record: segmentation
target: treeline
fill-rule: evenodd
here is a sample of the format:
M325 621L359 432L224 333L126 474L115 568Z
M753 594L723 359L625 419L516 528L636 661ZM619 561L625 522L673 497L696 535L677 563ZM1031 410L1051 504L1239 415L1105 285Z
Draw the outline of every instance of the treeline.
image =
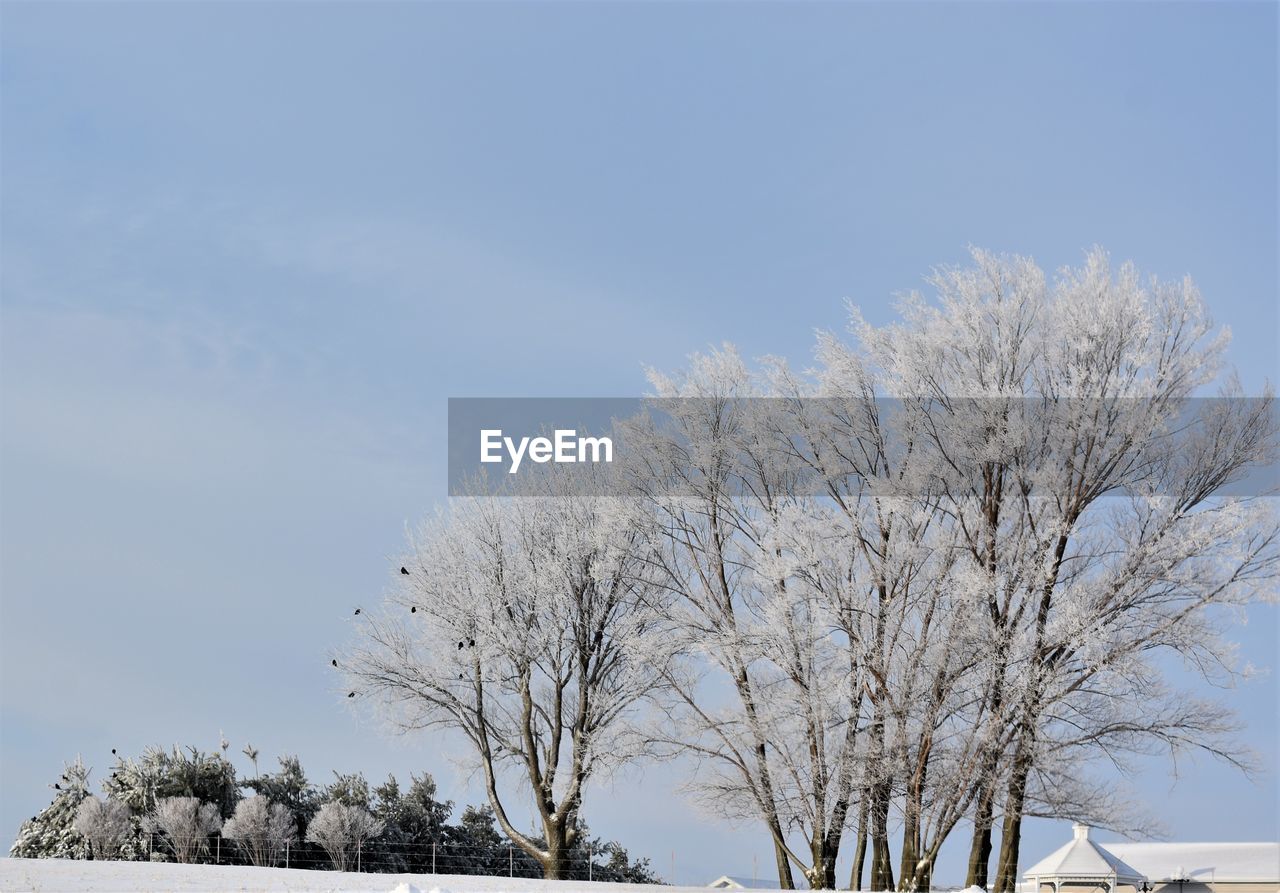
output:
M692 357L684 370L650 374L654 398L618 425L616 462L533 465L473 482L473 494L423 522L391 569L393 585L382 609L358 611L352 643L334 664L351 697L412 730L446 729L468 742L500 829L554 879L570 873L577 817L591 808L594 779L627 762L684 755L688 789L713 815L768 831L781 887L929 890L943 843L963 835L970 854L965 884L1011 893L1017 888L1023 818L1048 815L1140 834L1156 820L1123 777L1151 755L1203 754L1248 768L1231 709L1165 678L1168 665L1186 666L1207 685L1228 686L1242 675L1223 618L1273 594L1280 567L1280 523L1254 474L1276 460L1278 436L1272 397L1247 399L1225 362L1226 334L1214 326L1193 284L1152 281L1093 250L1083 266L1049 277L1028 259L975 252L973 266L935 274L936 300L904 299L897 321L874 327L853 310L850 341L820 333L811 370L797 371L773 357L749 364L731 347ZM536 839L505 814L515 803L541 823ZM840 856L852 855L852 873L836 877Z
M542 876L541 867L498 832L491 807L465 806L455 821L455 803L440 800L431 774L413 775L405 787L393 776L373 785L360 773L335 775L330 783L319 786L308 779L297 756L281 756L276 772L257 772L258 752L249 746L244 750L255 766L252 777L240 777L224 753L175 746L171 749L151 747L135 759L113 753L113 765L100 783L101 797L91 790L91 770L78 756L51 787L55 795L49 805L22 824L9 856L21 858L105 859L254 865L396 873ZM633 860L620 844L592 838L583 825L570 861L575 876L603 881L661 883L645 859Z

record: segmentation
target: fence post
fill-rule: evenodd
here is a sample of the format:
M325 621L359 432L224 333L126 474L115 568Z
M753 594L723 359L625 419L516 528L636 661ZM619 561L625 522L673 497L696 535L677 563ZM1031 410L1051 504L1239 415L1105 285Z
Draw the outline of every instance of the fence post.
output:
M508 848L509 852L509 876L513 878L513 848L510 844Z
M362 844L358 840L357 847L357 872L361 872L361 862Z
M287 869L289 866L289 842L287 839L285 842L285 852L284 867Z
M216 836L215 851L215 864L220 864L220 849L221 835L219 832Z
M432 843L432 873L434 876L437 872L436 867L436 843L434 840Z
M589 882L593 880L593 860L589 851L588 856L588 880Z

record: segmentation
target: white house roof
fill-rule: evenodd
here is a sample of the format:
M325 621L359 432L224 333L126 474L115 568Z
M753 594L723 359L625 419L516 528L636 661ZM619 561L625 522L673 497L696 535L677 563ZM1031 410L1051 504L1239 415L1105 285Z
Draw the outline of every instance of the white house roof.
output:
M748 877L724 875L707 885L709 888L734 890L738 889L778 890L778 883L776 878L768 879L756 879ZM807 889L807 884L802 877L795 878L796 889Z
M1144 875L1117 856L1100 846L1089 838L1089 828L1077 824L1073 839L1024 872L1024 878L1109 878L1113 876L1120 882L1142 882Z
M1280 883L1280 843L1116 843L1102 844L1108 851L1143 873L1153 883L1180 879L1207 882L1243 882Z

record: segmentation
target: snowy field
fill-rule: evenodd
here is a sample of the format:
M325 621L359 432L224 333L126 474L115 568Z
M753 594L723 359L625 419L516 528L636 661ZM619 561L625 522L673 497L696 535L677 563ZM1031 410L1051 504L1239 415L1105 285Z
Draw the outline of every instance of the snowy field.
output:
M191 893L229 893L236 890L257 893L394 893L406 893L411 885L422 893L474 893L551 893L563 890L578 893L636 893L659 890L665 893L706 893L706 887L658 887L617 883L563 882L453 875L404 875L336 872L242 866L190 865L159 863L0 858L0 893Z

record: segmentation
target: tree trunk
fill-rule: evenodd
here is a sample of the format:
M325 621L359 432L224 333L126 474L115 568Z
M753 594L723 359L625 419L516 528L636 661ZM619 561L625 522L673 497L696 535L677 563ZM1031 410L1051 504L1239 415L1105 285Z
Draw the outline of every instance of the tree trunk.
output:
M991 742L987 744L979 776L976 783L979 787L975 806L974 825L967 871L966 887L977 886L984 889L988 888L990 858L992 847L992 833L995 793L1002 749L998 743L1000 739L999 729L997 725ZM997 673L989 699L991 717L990 722L995 723L1000 714L1004 701L1003 675L1007 665L1004 633L998 632L996 650ZM1003 629L1002 624L997 623L998 631Z
M1005 803L1001 845L993 893L1012 893L1016 890L1020 840L1020 829L1025 801L1026 786L1032 763L1032 749L1034 745L1034 725L1024 725L1023 732L1013 764Z
M878 698L873 698L874 709L871 729L870 764L877 778L871 789L870 803L871 837L871 864L870 887L873 891L893 891L894 885L888 837L888 818L892 787L892 780L888 771L885 742L886 734L886 704L887 692L880 690ZM879 607L877 613L874 652L883 666L888 663L884 653L886 614L889 597L886 587L882 582L878 587ZM884 530L881 537L887 547L889 532Z
M975 810L974 827L971 844L966 882L966 887L976 886L987 889L989 864L992 847L994 780L986 777L980 781L984 788L979 794Z
M1033 661L1029 669L1032 681L1028 698L1023 705L1017 730L1018 734L1005 801L1001 845L993 893L1012 893L1016 890L1019 853L1021 820L1025 803L1027 781L1034 762L1041 702L1040 674L1044 666L1043 646L1053 592L1064 557L1067 541L1066 534L1057 538L1054 554L1054 564L1044 584L1036 619Z
M874 891L887 891L895 889L888 837L888 824L889 802L891 794L891 782L887 780L876 784L873 789L871 807L871 866L870 889Z
M906 893L913 891L917 878L917 865L920 854L919 823L919 813L915 802L909 802L904 816L903 839L900 861L900 877L899 888Z
M893 873L887 836L872 835L872 866L870 882L870 889L879 893L883 891L890 891L894 889Z
M927 866L922 861L921 819L928 769L928 756L932 746L931 735L926 735L921 743L915 772L908 785L904 813L902 852L900 862L900 887L904 892L918 889L929 890L927 882L920 888L922 869L927 873Z
M1018 814L1006 813L1002 827L1002 843L993 893L1012 893L1016 888L1020 841L1020 830L1021 816L1020 811Z
M775 826L772 830L774 831L774 844L780 890L793 890L795 887L788 854L780 841L781 834L780 827Z
M816 834L810 844L811 862L812 867L809 873L809 880L811 889L831 890L835 888L835 875L839 838L824 834Z
M943 840L939 839L935 844L931 845L926 852L917 855L915 875L912 879L911 889L918 891L930 891L932 884L933 870L940 847Z
M860 806L855 849L851 872L850 891L862 891L862 882L867 843L867 830L868 794L864 791Z
M544 825L547 844L546 853L537 857L544 871L544 878L548 880L570 880L570 869L568 830L565 822L554 823L547 820Z

